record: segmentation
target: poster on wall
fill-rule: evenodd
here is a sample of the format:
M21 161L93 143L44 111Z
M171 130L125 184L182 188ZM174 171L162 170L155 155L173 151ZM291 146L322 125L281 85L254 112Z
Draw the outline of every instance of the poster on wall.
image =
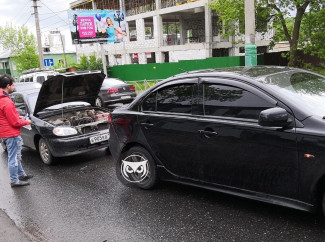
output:
M111 43L116 43L123 42L126 35L127 35L126 31L125 14L123 10L68 10L69 23L72 39L73 44L94 43L104 42Z

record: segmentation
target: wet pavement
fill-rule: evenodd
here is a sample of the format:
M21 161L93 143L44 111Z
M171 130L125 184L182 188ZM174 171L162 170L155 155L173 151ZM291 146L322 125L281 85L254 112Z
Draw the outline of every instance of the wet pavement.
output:
M116 178L114 162L110 154L104 149L86 154L61 159L56 166L47 166L42 163L38 153L24 148L22 153L24 161L23 165L26 171L34 175L30 186L12 189L9 184L6 155L0 147L0 209L4 210L17 226L35 241L324 241L325 235L325 224L323 220L312 214L210 191L171 183L162 183L158 188L148 191L123 186Z

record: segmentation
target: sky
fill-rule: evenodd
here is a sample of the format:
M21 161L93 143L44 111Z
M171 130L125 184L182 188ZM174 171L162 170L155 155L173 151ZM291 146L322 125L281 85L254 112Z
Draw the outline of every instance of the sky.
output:
M39 15L41 35L42 35L42 42L44 43L45 38L49 33L49 31L57 30L61 31L61 34L65 36L66 50L75 50L75 46L72 43L71 36L68 23L69 23L67 10L68 11L70 6L71 0L39 0L37 2ZM34 14L33 1L29 0L0 0L1 19L0 26L4 27L8 24L19 27L24 25L34 34L36 39L36 28L34 15L32 13Z

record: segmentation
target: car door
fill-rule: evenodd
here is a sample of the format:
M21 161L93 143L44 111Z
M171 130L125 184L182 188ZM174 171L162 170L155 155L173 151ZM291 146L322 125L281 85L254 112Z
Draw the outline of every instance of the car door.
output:
M198 79L189 79L172 82L157 89L144 99L141 108L141 115L139 115L138 121L141 125L141 129L153 153L163 164L169 171L179 176L193 178L198 178L199 166L198 144L199 140L197 129L196 115L198 86Z
M11 97L15 104L15 106L19 114L19 115L24 116L27 114L28 116L28 108L24 99L23 95L19 93L15 93L17 94L12 94ZM21 136L23 140L24 145L30 147L34 147L32 131L31 132L31 127L30 125L26 125L26 126L21 127Z
M256 88L237 81L223 80L219 80L206 78L201 81L200 88L202 96L201 102L205 113L199 118L199 132L201 133L200 146L200 154L203 172L201 179L204 181L256 192L265 193L282 196L293 196L297 194L298 184L298 163L295 128L287 129L281 129L274 127L263 127L258 124L258 116L261 111L281 104Z

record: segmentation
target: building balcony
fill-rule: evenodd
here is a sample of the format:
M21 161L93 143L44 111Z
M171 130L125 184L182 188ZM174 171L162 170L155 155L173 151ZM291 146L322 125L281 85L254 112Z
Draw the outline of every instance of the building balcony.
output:
M161 3L161 8L166 8L170 7L177 6L184 4L193 3L191 2L201 1L199 0L162 0Z

